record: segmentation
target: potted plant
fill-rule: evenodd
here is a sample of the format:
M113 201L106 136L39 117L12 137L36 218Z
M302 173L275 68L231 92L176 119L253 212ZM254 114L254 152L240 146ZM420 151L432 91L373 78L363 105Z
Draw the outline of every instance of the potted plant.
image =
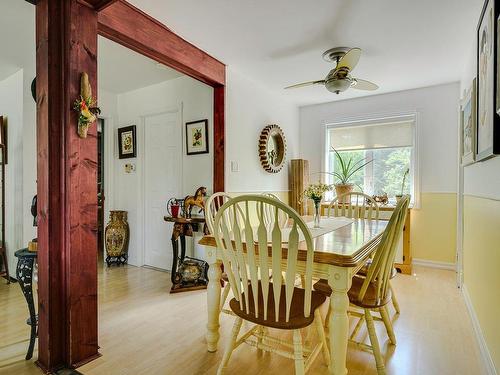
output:
M334 184L337 197L347 194L353 191L354 185L351 181L351 179L355 173L364 168L368 164L374 160L367 160L366 158L356 161L354 161L353 157L343 156L334 148L332 146L332 150L334 151L340 167L340 170L327 174L333 175L337 180Z
M395 198L396 198L396 202L400 202L399 201L403 196L405 186L407 177L408 177L409 173L409 168L407 168L404 173L403 176L401 187L401 193L396 195Z
M323 198L323 194L327 191L331 190L331 185L324 184L318 181L318 183L314 184L310 184L306 189L303 194L307 198L313 200L314 204L314 228L320 228L320 204Z

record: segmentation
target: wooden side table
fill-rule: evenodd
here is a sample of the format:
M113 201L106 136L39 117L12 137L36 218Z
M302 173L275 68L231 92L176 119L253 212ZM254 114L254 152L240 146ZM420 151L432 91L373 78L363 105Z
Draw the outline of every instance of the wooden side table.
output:
M206 289L208 284L207 274L208 268L208 264L204 261L196 258L186 257L186 242L185 237L188 236L192 237L194 232L198 230L199 225L203 225L203 233L208 235L208 231L204 218L190 218L165 216L164 219L167 222L173 222L174 224L171 238L173 251L173 259L171 275L172 286L170 292L173 293L194 290ZM181 271L188 263L196 267L200 267L201 272L199 277L195 281L189 282L185 282L182 277ZM179 241L181 246L179 255Z
M35 262L37 258L37 252L30 252L27 248L15 251L15 255L18 259L16 271L16 276L28 306L29 314L30 315L27 323L31 328L30 341L27 353L25 359L28 360L32 358L35 343L37 336L38 317L36 314L33 295L33 271Z

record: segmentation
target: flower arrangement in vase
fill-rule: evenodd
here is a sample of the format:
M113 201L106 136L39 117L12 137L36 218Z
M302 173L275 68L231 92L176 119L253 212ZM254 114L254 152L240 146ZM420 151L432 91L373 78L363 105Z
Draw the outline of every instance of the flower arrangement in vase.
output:
M303 193L304 197L311 199L314 203L314 228L320 228L320 204L323 198L324 193L331 190L333 186L319 182L315 184L310 184Z

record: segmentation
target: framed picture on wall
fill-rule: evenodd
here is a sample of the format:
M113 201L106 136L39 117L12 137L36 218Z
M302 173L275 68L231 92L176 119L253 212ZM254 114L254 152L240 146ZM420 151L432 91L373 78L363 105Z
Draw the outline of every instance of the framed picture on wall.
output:
M499 133L500 131L500 116L496 113L497 75L497 23L498 13L500 6L497 5L498 0L486 0L481 15L477 30L477 117L476 160L480 161L491 157L500 151Z
M186 147L187 155L205 154L209 152L208 125L208 119L189 122L186 123Z
M460 109L461 141L461 162L463 166L471 164L475 161L476 133L476 85L477 81L475 77L470 88L466 93L461 102Z
M134 158L136 157L136 125L124 127L118 129L118 135L119 155L119 159Z

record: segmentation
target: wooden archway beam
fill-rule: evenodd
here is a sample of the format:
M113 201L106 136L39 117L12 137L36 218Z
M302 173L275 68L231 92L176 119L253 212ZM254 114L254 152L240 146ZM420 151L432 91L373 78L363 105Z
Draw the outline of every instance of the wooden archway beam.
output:
M225 191L225 104L226 66L220 61L183 39L161 23L127 2L120 0L98 13L98 33L103 36L152 59L205 83L214 88L214 114L213 123L214 145L213 192Z

